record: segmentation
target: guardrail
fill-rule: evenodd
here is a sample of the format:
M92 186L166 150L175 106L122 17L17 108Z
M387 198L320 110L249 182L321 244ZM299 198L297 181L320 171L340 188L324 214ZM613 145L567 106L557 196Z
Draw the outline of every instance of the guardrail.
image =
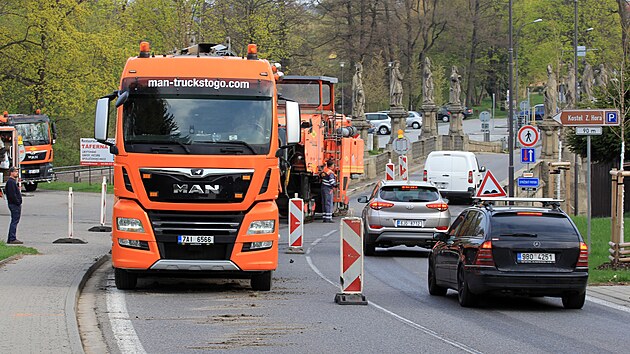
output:
M113 166L92 166L76 165L74 166L69 166L55 167L54 170L56 176L56 180L60 181L76 183L81 182L87 182L90 184L95 183L100 184L102 180L102 176L107 176L107 183L112 185L113 181L112 179L113 173Z

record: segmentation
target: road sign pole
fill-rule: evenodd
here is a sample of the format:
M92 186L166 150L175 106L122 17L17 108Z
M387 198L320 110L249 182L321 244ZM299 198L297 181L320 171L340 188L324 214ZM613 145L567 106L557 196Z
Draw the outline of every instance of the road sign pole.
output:
M592 214L591 205L591 136L587 134L587 230L588 250L590 254L591 248L591 212ZM577 173L577 171L574 172Z

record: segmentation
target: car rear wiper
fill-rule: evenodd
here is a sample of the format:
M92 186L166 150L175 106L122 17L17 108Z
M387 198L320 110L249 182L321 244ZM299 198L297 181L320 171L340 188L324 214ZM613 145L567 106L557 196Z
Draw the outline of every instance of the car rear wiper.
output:
M505 236L522 237L537 237L537 234L533 233L505 233L507 234L502 234L499 236Z

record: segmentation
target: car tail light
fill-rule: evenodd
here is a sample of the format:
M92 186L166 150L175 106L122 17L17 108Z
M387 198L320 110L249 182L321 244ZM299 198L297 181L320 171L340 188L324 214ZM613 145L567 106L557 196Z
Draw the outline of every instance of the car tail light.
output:
M468 183L473 183L473 171L469 171L468 174Z
M384 208L389 208L394 206L394 204L389 202L375 201L371 203L370 204L370 208L374 209L375 210L380 210Z
M427 174L427 170L423 170L423 181L427 181L427 176L428 178Z
M474 265L487 266L495 266L493 257L492 252L492 245L491 241L485 241L480 247L477 253L475 260Z
M432 209L436 209L440 211L444 211L448 210L448 204L444 203L430 203L425 205L427 206L425 207Z
M379 229L384 228L382 227L384 226L375 224L373 225L371 224L368 226L372 229Z
M448 226L437 226L436 229L440 231L444 231L448 230Z
M521 216L541 216L544 215L540 212L517 212L516 215Z
M576 264L576 267L584 267L588 268L588 247L584 242L580 242L580 252L578 260Z

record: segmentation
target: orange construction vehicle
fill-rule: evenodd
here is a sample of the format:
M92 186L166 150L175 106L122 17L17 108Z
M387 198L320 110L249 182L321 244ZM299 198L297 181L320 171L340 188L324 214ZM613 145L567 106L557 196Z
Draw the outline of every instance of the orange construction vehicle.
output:
M113 207L112 256L116 286L120 289L134 289L139 275L195 275L230 278L250 278L252 289L267 291L271 289L273 272L278 264L278 209L275 202L279 194L280 177L278 156L289 146L300 141L299 103L287 102L286 125L281 135L278 127L276 82L282 74L266 60L258 59L256 46L250 43L246 57L237 57L224 45L200 44L166 55L152 55L147 42L141 42L139 55L128 59L122 74L119 90L98 100L95 123L95 139L109 146L114 156L114 192L116 200ZM107 143L110 103L113 99L117 108L114 144Z
M338 187L334 191L334 214L339 215L346 215L349 203L347 192L351 179L364 173L364 141L359 138L357 129L351 125L350 120L340 114L336 114L334 109L335 95L334 86L337 82L337 78L322 76L284 76L278 85L279 94L280 116L284 110L284 104L288 101L297 101L300 105L302 134L300 143L287 149L283 158L282 178L283 192L278 201L281 213L285 214L288 208L288 200L296 195L305 200L305 216L310 219L322 210L320 192L321 181L320 174L326 161L333 160L336 166L335 171Z
M56 130L55 125L46 114L41 114L39 108L35 114L8 114L8 112L4 112L3 117L0 117L0 122L5 125L13 126L17 129L18 140L21 139L25 150L24 160L21 163L21 172L20 170L21 181L26 191L36 191L39 182L49 182L54 180L53 161L54 155L53 148L56 138Z

